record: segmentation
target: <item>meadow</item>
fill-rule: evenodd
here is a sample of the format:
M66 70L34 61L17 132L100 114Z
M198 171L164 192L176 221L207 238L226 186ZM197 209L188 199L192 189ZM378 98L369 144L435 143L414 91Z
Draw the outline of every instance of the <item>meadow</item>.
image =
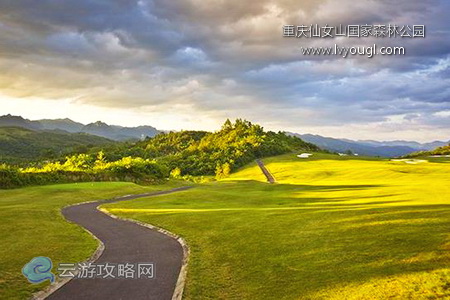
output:
M266 158L264 162L276 179L277 184L268 184L256 164L252 163L223 180L196 185L194 189L164 196L150 197L101 206L119 217L135 219L165 228L184 237L191 250L185 299L440 299L450 297L450 242L448 232L450 227L449 182L450 162L448 158L434 158L432 162L412 164L375 158L340 157L335 155L315 153L310 159L301 159L292 154ZM2 299L26 299L49 283L34 285L27 282L20 272L22 266L35 256L48 256L53 260L55 273L57 263L83 261L93 254L99 243L81 228L65 221L59 210L66 205L124 195L173 188L187 183L170 181L166 184L146 187L130 183L115 182L62 184L7 190L0 190L0 279L0 294Z
M98 246L98 242L82 228L65 220L60 211L62 207L73 204L82 202L106 199L127 194L140 193L165 189L177 186L173 182L168 184L145 187L130 183L118 182L102 183L82 183L53 185L7 190L0 190L0 250L0 299L29 299L32 294L49 284L47 280L45 283L34 285L29 283L21 272L22 267L34 257L39 256L46 256L52 259L54 274L58 263L70 263L83 261L91 256Z
M308 159L302 159L290 154L264 159L266 165L277 180L277 184L269 185L256 165L251 164L221 181L199 185L193 189L175 194L104 205L103 208L120 217L135 219L165 228L184 237L191 250L185 299L440 299L450 297L450 207L449 203L450 189L450 163L444 160L414 164L371 158L341 157L325 154L316 154Z

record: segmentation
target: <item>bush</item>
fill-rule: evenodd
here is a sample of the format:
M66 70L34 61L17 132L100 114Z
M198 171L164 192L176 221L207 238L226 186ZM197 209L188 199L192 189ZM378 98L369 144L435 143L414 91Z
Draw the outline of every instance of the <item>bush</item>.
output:
M153 182L161 180L169 175L168 168L163 164L159 164L154 160L138 158L126 157L113 162L107 162L104 158L103 154L99 153L96 159L86 154L81 154L67 157L64 162L50 162L45 164L40 167L30 167L22 169L6 165L0 165L0 188L12 188L29 185L39 185L53 183L61 183L91 181L131 181L135 182L140 181Z
M5 164L1 164L0 167L0 186L4 188L10 188L17 187L23 185L23 182L22 182L20 173L18 169L7 165Z

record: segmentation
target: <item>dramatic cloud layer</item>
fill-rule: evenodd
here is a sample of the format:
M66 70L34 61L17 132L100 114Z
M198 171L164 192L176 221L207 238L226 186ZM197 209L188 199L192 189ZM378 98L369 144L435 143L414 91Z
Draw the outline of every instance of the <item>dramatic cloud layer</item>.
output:
M356 138L450 139L450 30L448 23L450 3L444 0L414 1L407 0L393 1L315 1L273 0L251 1L192 0L176 1L154 0L104 0L94 1L34 0L14 1L0 1L0 89L2 109L20 110L24 116L39 118L46 109L51 117L59 114L63 117L98 118L121 124L144 123L167 128L198 128L211 129L226 117L243 117L263 124L270 128ZM284 24L317 24L324 25L371 24L426 25L427 37L423 39L350 39L296 39L281 37ZM298 48L308 46L328 46L336 43L341 46L366 45L405 46L406 56L354 56L346 58L334 56L303 56ZM46 106L40 112L34 108L39 104ZM69 107L83 107L85 114Z

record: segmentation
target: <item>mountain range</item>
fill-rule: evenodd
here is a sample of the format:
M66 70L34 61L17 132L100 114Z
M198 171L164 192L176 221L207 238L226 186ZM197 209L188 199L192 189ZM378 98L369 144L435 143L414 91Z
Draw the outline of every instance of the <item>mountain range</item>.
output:
M404 146L409 147L414 149L425 150L432 150L436 148L448 145L449 141L445 142L441 141L435 141L427 143L420 143L413 141L404 141L400 140L390 141L385 141L379 142L381 141L365 140L359 140L355 142L358 143L377 147L382 146ZM353 142L355 141L348 140L347 141Z
M419 151L432 150L438 147L444 146L450 143L450 141L444 142L440 141L436 141L429 143L420 143L413 141L403 141L399 140L395 141L384 141L384 142L369 140L360 140L356 141L347 139L339 139L317 135L308 134L286 133L300 138L307 142L312 143L322 148L330 151L343 153L349 151L360 155L371 156L392 157L396 157Z
M0 117L0 127L19 127L37 131L48 130L52 130L63 131L71 133L85 133L102 137L117 141L134 140L141 139L147 137L152 137L158 134L160 131L151 126L125 127L114 125L109 125L103 122L99 121L85 125L66 118L64 119L45 119L33 121L24 118L20 116L14 116L9 114Z
M83 133L102 137L116 141L136 140L148 137L152 137L162 132L151 126L125 127L114 125L109 125L103 122L99 121L85 125L67 118L63 119L45 119L32 121L19 116L8 115L0 116L0 127L19 127L37 131L52 131L64 133ZM436 141L428 143L421 143L414 141L401 141L403 140L389 141L361 140L340 139L310 134L300 134L287 132L287 134L299 137L305 141L316 145L323 149L335 152L351 152L367 156L395 157L406 155L415 152L432 150L436 148L448 145L450 142Z

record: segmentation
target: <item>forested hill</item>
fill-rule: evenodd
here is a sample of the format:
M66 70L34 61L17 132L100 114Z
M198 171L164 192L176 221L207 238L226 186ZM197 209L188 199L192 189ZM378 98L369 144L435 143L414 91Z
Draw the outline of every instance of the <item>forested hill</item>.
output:
M171 176L176 178L203 175L214 175L218 178L226 177L230 172L258 158L296 151L322 151L316 146L306 142L297 137L289 136L281 132L264 131L262 127L244 120L237 119L234 124L227 120L219 131L213 133L201 131L188 131L164 133L140 142L132 143L116 143L110 144L104 139L105 144L89 148L67 157L33 164L27 167L19 168L13 165L0 164L0 188L7 188L37 184L99 180L112 180L150 182L163 180ZM0 137L3 145L0 149L2 158L16 152L27 157L39 157L43 151L55 151L64 145L64 149L70 149L75 153L76 147L84 145L88 142L98 142L103 140L90 140L92 136L80 134L59 134L55 132L32 131L27 129L9 128Z
M306 142L297 137L289 136L281 132L277 133L269 131L264 131L262 127L247 121L238 119L233 123L227 120L219 131L213 133L201 131L187 131L164 133L137 143L132 147L111 149L105 152L106 159L115 160L125 156L139 156L145 158L157 158L168 165L170 169L178 169L182 174L199 175L226 173L250 162L256 158L281 154L296 150L315 151L322 151L316 146Z
M406 156L409 157L417 157L424 156L443 155L450 155L450 143L449 145L436 148L435 150L429 151L422 151L413 153L409 155Z
M114 142L105 138L82 133L72 133L53 131L36 131L28 129L16 127L0 127L0 163L18 163L43 159L47 159L58 158L64 155L77 152L86 152L91 146L104 146Z

